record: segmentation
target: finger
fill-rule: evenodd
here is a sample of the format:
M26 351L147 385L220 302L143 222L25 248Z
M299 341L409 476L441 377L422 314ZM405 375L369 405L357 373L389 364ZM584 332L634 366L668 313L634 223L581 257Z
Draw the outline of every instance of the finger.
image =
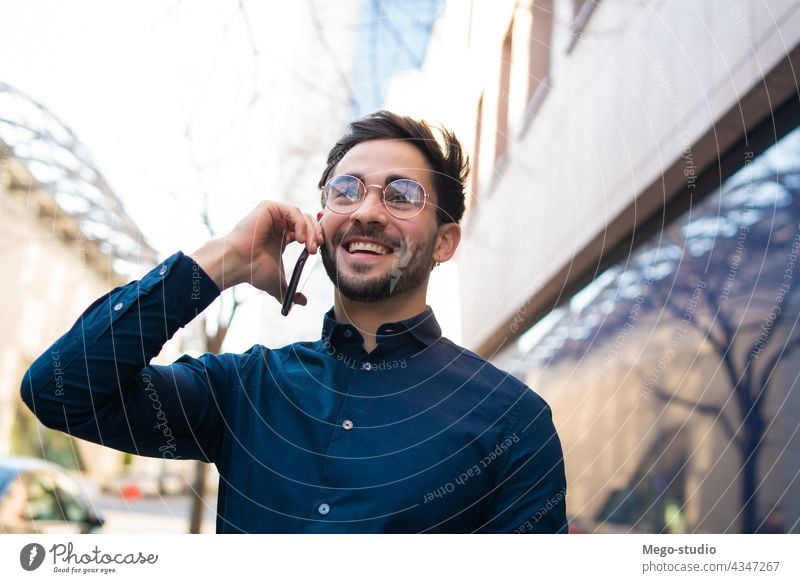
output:
M309 253L315 253L319 246L317 230L313 216L306 214L301 214L304 231L307 235L307 241L301 241L298 233L302 230L299 223L295 226L294 230L285 229L284 236L284 246L292 242L297 241L304 244Z
M294 295L293 302L295 304L304 306L307 305L308 301L307 297L303 294L299 292Z
M304 214L304 218L306 222L306 233L308 234L306 242L306 248L310 254L316 253L318 246L315 229L313 217L309 214Z
M325 240L323 228L321 222L312 216L314 228L317 237L317 241L318 245L322 245Z
M303 242L306 225L302 213L298 207L289 205L282 203L271 203L267 208L272 217L272 227L274 234L282 238L285 243L291 241L298 241ZM289 234L291 232L291 239Z
M288 213L284 215L285 220L290 231L294 233L295 240L301 243L305 243L307 239L307 223L303 214L298 207L294 206L292 207L288 207Z

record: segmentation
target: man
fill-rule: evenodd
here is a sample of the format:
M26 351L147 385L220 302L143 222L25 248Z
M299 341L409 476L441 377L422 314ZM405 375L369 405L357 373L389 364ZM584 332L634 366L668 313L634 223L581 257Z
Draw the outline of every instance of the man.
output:
M321 181L323 209L315 217L283 204L263 201L224 238L210 241L190 256L177 252L140 280L115 289L92 304L73 327L32 365L22 383L22 397L44 424L82 438L128 452L157 457L201 460L216 463L220 474L217 532L329 533L334 532L564 532L566 528L564 468L561 449L547 404L524 384L443 337L426 300L428 278L435 264L450 260L459 244L467 165L455 136L440 129L441 143L427 124L382 111L354 122L331 151ZM327 271L335 286L334 305L324 318L321 339L272 349L257 345L243 354L184 356L168 367L148 364L177 329L187 324L226 288L246 282L280 299L286 287L281 255L289 241L301 242L311 254L320 250ZM61 369L56 380L51 364L57 352ZM297 293L294 303L305 304L306 298Z

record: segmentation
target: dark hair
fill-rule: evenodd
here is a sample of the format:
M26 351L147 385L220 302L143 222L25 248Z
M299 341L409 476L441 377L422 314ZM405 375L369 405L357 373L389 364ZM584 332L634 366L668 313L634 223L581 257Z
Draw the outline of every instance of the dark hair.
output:
M438 201L437 216L440 224L447 223L457 223L461 220L465 206L465 187L469 169L468 159L463 155L460 143L452 132L442 127L432 127L426 122L395 114L385 110L381 110L354 121L349 124L346 132L329 151L326 165L319 182L319 188L323 187L330 177L335 167L350 149L362 142L379 139L398 139L407 140L423 154L432 169ZM439 141L434 132L439 134Z

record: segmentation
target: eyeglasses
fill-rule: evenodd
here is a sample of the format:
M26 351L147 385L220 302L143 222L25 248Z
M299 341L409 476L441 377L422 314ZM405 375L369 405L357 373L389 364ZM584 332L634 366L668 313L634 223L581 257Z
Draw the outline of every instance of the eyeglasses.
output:
M381 200L388 213L398 219L410 219L421 213L428 199L428 195L422 185L414 180L403 178L394 180L384 187L377 185L367 185L357 177L348 175L341 175L331 178L322 189L322 199L324 206L336 214L349 215L360 207L367 195L369 186L375 186L381 189L382 194Z

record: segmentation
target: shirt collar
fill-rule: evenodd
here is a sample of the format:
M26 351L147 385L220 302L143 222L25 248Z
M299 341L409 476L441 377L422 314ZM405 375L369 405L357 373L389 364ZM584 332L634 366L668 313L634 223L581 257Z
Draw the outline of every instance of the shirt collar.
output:
M377 338L379 346L383 342L393 342L406 339L408 334L426 346L433 344L441 335L441 330L430 306L426 306L425 310L419 314L408 319L397 322L384 323L379 326L377 332ZM334 342L342 338L354 339L363 344L363 338L354 325L337 321L334 315L334 311L332 307L324 316L322 331L322 338Z

